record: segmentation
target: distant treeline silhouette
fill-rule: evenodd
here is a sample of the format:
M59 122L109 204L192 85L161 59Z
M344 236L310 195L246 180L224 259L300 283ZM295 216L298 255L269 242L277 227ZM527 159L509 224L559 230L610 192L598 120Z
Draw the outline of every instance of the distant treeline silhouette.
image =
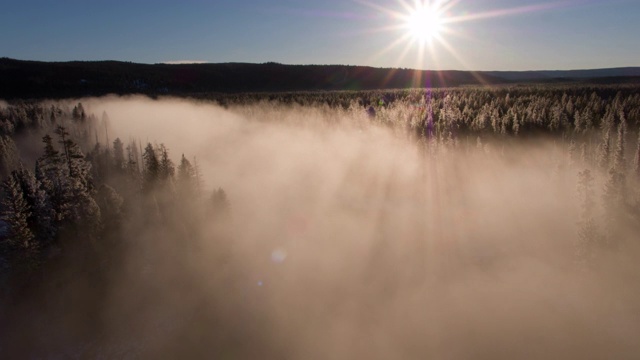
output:
M99 96L107 94L143 94L155 96L164 95L186 96L207 93L314 91L390 89L453 87L467 85L485 85L508 84L518 82L568 82L619 83L639 82L640 68L631 68L552 72L488 72L466 71L424 71L418 70L339 65L287 65L271 62L261 64L241 63L195 64L143 64L114 61L97 61L49 62L27 61L2 58L0 62L0 98L10 99L23 98L63 98L89 96Z

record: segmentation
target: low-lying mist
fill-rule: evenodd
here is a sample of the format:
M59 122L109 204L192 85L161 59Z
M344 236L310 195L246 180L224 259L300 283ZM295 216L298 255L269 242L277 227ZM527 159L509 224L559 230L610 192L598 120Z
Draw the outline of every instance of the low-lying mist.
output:
M640 351L640 272L637 228L627 224L618 229L614 246L600 248L588 265L576 258L581 199L577 191L578 173L587 167L579 161L570 161L567 150L552 139L498 141L461 137L448 144L418 138L403 129L378 124L365 113L268 103L222 108L214 105L173 99L133 98L81 99L88 112L108 115L107 129L97 137L165 144L174 160L197 158L207 191L223 187L230 206L223 219L215 216L193 219L199 236L188 237L189 231L166 233L148 224L152 215L129 209L124 230L127 240L117 267L107 273L107 286L95 295L90 283L64 283L46 293L50 297L60 290L75 299L64 312L54 314L34 306L16 328L34 338L52 336L49 340L32 340L72 358L424 359L635 358ZM597 203L600 199L606 173L594 170ZM81 311L87 301L99 304L90 312Z

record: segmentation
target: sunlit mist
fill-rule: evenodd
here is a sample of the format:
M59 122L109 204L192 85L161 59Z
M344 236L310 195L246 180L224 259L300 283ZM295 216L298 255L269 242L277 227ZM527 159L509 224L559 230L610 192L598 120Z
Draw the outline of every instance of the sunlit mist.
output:
M578 227L583 201L576 188L585 167L593 173L593 213L596 218L608 176L606 170L588 166L597 145L581 151L554 136L528 136L523 129L531 123L504 123L481 114L468 121L479 130L470 134L441 120L462 116L457 106L485 97L516 104L532 95L512 87L510 95L491 90L443 90L426 97L373 104L371 113L355 98L344 107L265 101L220 105L169 98L117 97L81 99L88 114L105 114L88 138L94 149L117 138L133 145L162 144L172 159L197 158L203 191L197 200L209 205L211 190L223 187L229 202L224 214L178 201L187 195L172 195L171 186L124 197L126 216L112 262L75 266L70 257L57 257L55 270L42 275L42 289L20 299L0 323L0 329L11 329L0 341L0 349L17 354L60 354L59 358L240 359L448 359L632 358L640 352L637 335L640 331L640 288L636 223L625 218L616 229L617 251L582 245ZM42 133L26 133L17 146L37 146ZM597 123L578 127L593 140L601 139ZM440 110L440 120L432 127L426 108L432 105ZM606 230L605 219L598 217L593 227ZM593 251L588 261L576 249ZM70 109L78 100L55 105ZM57 119L57 124L73 125L72 120ZM620 96L622 102L637 101L631 96ZM121 188L128 189L134 180L125 180ZM97 245L112 249L112 243L103 241ZM568 103L584 97L567 95Z

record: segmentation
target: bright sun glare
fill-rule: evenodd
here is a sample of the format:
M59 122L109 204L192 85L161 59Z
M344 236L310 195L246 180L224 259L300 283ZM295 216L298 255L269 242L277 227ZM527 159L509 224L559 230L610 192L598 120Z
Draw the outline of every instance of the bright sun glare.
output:
M443 23L441 15L435 7L428 5L420 5L409 14L406 18L406 25L413 38L421 42L430 41L435 37L438 37L442 28L442 23Z
M454 46L449 40L453 36L469 39L473 38L457 27L460 23L552 9L564 5L567 1L559 1L502 8L497 8L479 12L468 9L462 12L459 8L464 1L460 0L353 0L373 9L378 13L384 15L392 22L387 25L372 31L389 31L399 35L396 39L380 50L374 57L381 57L390 52L394 52L399 65L409 53L417 54L415 68L427 68L442 67L439 63L439 52L445 51L465 68L469 68Z

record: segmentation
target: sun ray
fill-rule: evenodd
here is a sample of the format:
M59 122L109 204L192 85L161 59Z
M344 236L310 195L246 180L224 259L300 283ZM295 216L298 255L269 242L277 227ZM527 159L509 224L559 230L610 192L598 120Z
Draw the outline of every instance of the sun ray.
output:
M479 13L467 14L455 17L451 17L447 19L447 23L456 23L477 20L507 16L549 10L561 7L567 5L568 1L559 2L536 4L511 8L499 9Z
M377 12L377 19L387 18L391 20L392 24L367 31L371 33L392 32L404 32L372 56L374 60L386 55L393 50L398 49L398 54L394 63L401 64L413 48L415 53L415 69L441 68L442 54L450 54L449 58L464 69L470 69L469 64L448 40L450 36L471 40L476 38L463 31L456 31L455 24L473 21L479 21L492 18L511 16L526 13L546 11L574 4L578 0L560 0L535 3L530 5L495 9L486 11L466 13L460 11L457 7L462 4L463 0L395 0L396 7L389 7L376 0L352 0ZM431 79L432 74L426 72L423 86L429 86L431 80L444 82L445 78ZM485 79L476 74L471 74L481 83L487 83ZM418 70L415 81L422 77L423 73Z
M373 60L380 58L382 56L395 48L404 42L407 42L407 40L410 36L410 34L406 34L401 37L397 39L386 47L381 50L377 53L372 56Z
M384 13L393 17L400 17L405 15L404 13L397 11L388 8L377 4L362 0L354 0L355 2L360 4L371 8L380 12Z

